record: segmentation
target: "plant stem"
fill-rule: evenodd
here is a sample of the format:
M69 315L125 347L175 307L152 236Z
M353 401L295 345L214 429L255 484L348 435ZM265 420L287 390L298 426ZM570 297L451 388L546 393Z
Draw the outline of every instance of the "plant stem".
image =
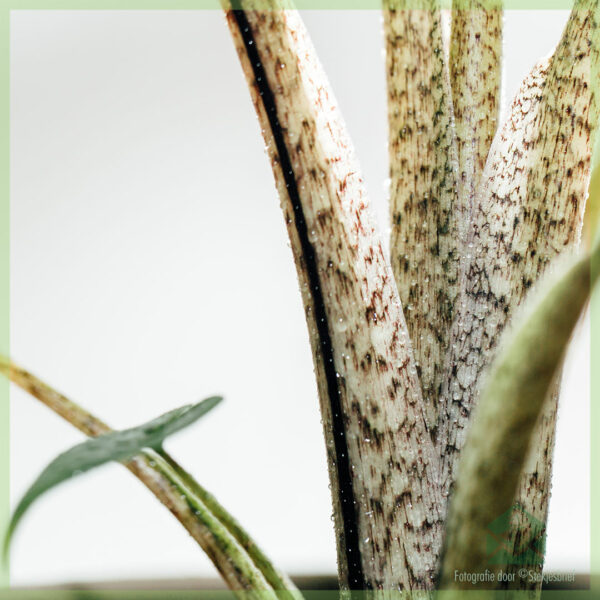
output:
M437 484L437 462L423 412L424 408L410 341L389 263L384 254L349 139L328 82L296 10L283 10L283 3L273 1L266 10L243 10L243 2L224 3L227 19L256 110L273 169L297 269L311 341L325 435L337 537L338 565L342 589L432 589L441 539L441 499Z
M164 450L159 453L161 457L192 493L203 502L206 507L224 526L244 549L270 585L277 591L296 590L295 586L285 574L278 570L260 548L238 522L217 500L213 495L204 488L170 456ZM299 598L299 594L293 597Z
M290 598L301 598L300 594L288 577L278 571L232 516L203 488L164 451L147 450L124 464L174 515L205 551L230 588L245 597L260 600L287 596L281 594L287 591ZM112 431L108 425L67 398L27 371L0 356L0 371L14 383L32 395L64 419L88 436L95 437Z
M579 241L589 180L592 143L596 122L592 117L595 100L591 88L590 74L592 62L597 61L597 46L592 41L597 0L577 0L561 41L550 61L543 61L535 67L512 104L509 117L493 143L475 204L469 240L470 247L463 291L453 325L452 344L446 365L446 376L442 390L443 407L438 437L438 451L443 457L444 485L449 491L455 478L455 470L465 439L472 410L476 406L483 379L495 355L499 335L530 290L559 254L573 249ZM551 451L553 434L545 427L545 439L539 441L540 452Z
M449 65L458 153L458 173L463 185L468 214L472 214L475 198L491 145L498 125L500 98L503 18L502 0L453 0L451 37L449 53Z
M388 100L391 235L390 252L395 279L403 305L424 397L428 425L432 430L437 427L438 396L458 289L460 265L465 234L461 224L467 221L461 181L457 179L458 157L455 133L452 121L452 100L448 68L443 51L440 4L438 0L426 0L420 9L407 9L403 0L385 0L383 12L386 50L386 73Z
M468 194L473 201L498 124L500 101L503 17L502 0L453 0L451 38L449 56L449 63L459 159L459 174L468 187Z
M469 588L471 584L457 581L455 573L482 573L487 569L506 569L506 564L491 564L486 546L487 536L494 522L509 515L514 499L528 447L546 399L559 370L564 353L574 328L589 297L590 289L598 278L597 272L590 277L591 259L587 256L576 263L529 309L520 325L504 344L484 391L461 460L459 474L450 507L442 566L441 589ZM597 248L593 260L598 260L600 252Z

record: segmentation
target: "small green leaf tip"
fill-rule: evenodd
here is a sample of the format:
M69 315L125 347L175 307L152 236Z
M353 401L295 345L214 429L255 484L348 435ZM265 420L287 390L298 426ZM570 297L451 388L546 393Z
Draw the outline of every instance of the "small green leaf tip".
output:
M28 509L41 495L65 481L111 461L124 462L139 454L142 449L149 448L160 451L164 440L168 437L189 426L210 411L222 401L222 396L213 396L195 404L187 405L168 412L140 426L120 431L111 432L88 440L71 448L54 459L41 473L22 498L13 514L5 536L3 548L3 561L7 560L9 548L17 526Z

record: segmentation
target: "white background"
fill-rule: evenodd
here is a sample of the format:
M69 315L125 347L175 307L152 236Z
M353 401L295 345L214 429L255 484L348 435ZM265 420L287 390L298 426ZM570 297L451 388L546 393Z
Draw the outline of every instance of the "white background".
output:
M308 339L290 251L258 124L221 12L107 12L17 11L12 16L11 68L12 72L11 339L13 358L117 428L136 425L176 406L219 392L227 401L205 420L167 443L171 452L236 515L280 566L292 573L334 573L335 557L324 451ZM122 467L112 465L56 490L30 512L19 531L12 555L13 585L56 583L77 580L214 576L213 566L174 519ZM371 198L386 232L386 110L380 14L376 12L314 11L304 16L353 137ZM589 568L588 341L585 334L571 360L561 416L548 542L547 569L585 571ZM12 389L12 497L14 503L50 459L83 437L21 391ZM553 49L566 18L566 12L519 11L506 14L504 99L510 99L533 62Z

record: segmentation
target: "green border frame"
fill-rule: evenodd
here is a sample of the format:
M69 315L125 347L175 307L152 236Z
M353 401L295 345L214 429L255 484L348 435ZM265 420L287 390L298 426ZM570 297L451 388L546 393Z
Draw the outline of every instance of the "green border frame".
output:
M8 18L4 13L14 10L212 10L222 10L220 0L0 0L0 9L3 13L2 18ZM382 8L382 0L283 0L284 3L293 2L294 7L300 10L378 10ZM574 0L502 0L503 10L570 10L573 6ZM408 9L429 9L431 0L392 0L396 6ZM263 10L272 8L274 0L245 0L245 6L249 9ZM456 8L458 3L463 0L452 0L439 0L441 7L445 9ZM483 4L489 3L496 4L500 0L478 0ZM464 0L466 4L473 0Z
M10 223L10 91L10 13L7 7L0 5L1 57L0 73L2 84L2 97L0 101L3 115L0 119L0 170L0 181L3 186L0 197L0 350L5 356L9 356L9 288L10 282L9 273L10 263L9 259L10 245L9 231ZM4 376L0 382L0 523L8 523L10 516L10 423L9 382ZM0 588L9 586L9 565L7 561L0 563Z
M10 276L10 72L10 14L16 10L221 10L220 0L0 0L1 61L2 99L0 103L3 116L0 120L0 181L3 187L0 197L0 353L9 356L10 322L9 316L10 300L9 284ZM591 300L591 322L590 441L591 445L590 508L590 571L592 575L589 590L576 590L545 592L544 597L556 599L569 598L574 594L579 598L600 598L600 540L596 533L600 528L600 477L596 474L600 456L600 436L593 435L600 430L600 409L593 400L600 396L600 369L593 369L600 356L600 289L596 289ZM52 598L63 600L140 599L224 599L235 598L230 592L220 591L158 591L154 592L116 591L56 591L10 590L9 564L0 562L0 600L10 599L37 600ZM9 478L10 472L10 425L9 382L4 378L0 378L0 523L8 523L10 514ZM295 5L300 10L320 9L331 10L380 10L382 0L296 0ZM526 9L549 10L571 9L573 0L504 0L504 10ZM305 592L305 598L310 600L338 598L338 592ZM504 592L481 592L473 590L465 595L481 597L508 598ZM406 8L423 9L428 0L403 0ZM270 0L253 0L252 6L257 9L269 7ZM599 162L600 146L599 142L594 150L593 164ZM444 8L450 8L453 0L440 0ZM591 269L600 268L600 264L594 264ZM600 81L595 74L591 81ZM447 592L440 592L442 598Z

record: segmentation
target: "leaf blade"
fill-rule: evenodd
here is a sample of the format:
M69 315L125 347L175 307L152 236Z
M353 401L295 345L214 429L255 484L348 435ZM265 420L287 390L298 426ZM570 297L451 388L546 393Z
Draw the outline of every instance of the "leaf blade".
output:
M198 403L184 406L168 412L139 426L120 431L111 432L85 441L60 454L45 468L23 496L13 514L5 536L3 552L5 558L16 528L27 511L36 500L49 490L70 479L112 461L124 462L136 455L144 448L160 450L165 439L192 424L217 406L223 399L219 396L212 396Z
M557 373L573 331L589 298L590 291L600 276L592 267L600 257L600 246L593 253L577 261L559 278L529 302L521 316L520 327L515 327L503 340L501 352L486 382L461 460L460 468L446 526L446 546L442 560L441 589L459 589L464 585L454 578L456 572L480 572L491 568L486 548L486 537L489 525L511 510L525 457L539 416Z
M207 555L229 588L237 594L242 589L241 597L245 600L261 600L289 598L296 600L303 597L291 580L273 564L231 514L188 473L184 471L164 449L159 452L146 449L123 464L175 517ZM0 373L87 436L94 437L113 431L108 425L92 414L25 369L0 354Z

